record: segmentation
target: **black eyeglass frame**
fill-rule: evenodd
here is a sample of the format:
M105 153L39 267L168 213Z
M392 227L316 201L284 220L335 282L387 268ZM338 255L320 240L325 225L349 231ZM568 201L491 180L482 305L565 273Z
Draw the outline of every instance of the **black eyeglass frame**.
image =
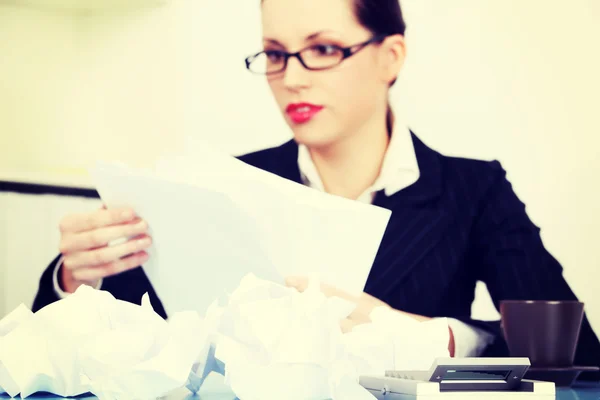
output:
M268 53L268 51L262 51L250 56L245 59L246 67L249 71L255 74L266 75L278 74L286 70L290 58L297 58L298 60L305 69L312 71L317 71L330 69L339 65L344 61L357 53L372 43L381 42L389 35L381 34L382 35L377 35L366 41L346 47L343 47L335 45L326 45L336 49L342 52L342 56L338 63L330 66L314 68L309 67L302 58L301 53L316 45L312 45L308 46L294 53L290 53L283 51L277 50L284 58L283 64L281 69L274 71L270 71L262 73L251 70L250 66L256 58L263 54Z

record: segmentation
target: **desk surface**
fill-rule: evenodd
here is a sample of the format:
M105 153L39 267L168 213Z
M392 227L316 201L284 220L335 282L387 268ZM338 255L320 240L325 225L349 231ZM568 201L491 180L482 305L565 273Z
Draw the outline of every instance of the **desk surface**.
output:
M163 399L164 400L236 400L235 396L222 382L222 377L217 375L211 375L206 381L199 395L194 396L185 388L179 389ZM556 388L556 400L600 400L600 383L578 383L571 388ZM65 398L47 395L35 395L27 398L29 400L57 400ZM81 396L75 399L86 400L96 399L96 396ZM0 399L10 399L5 395L0 395Z
M579 383L570 388L557 388L556 391L557 394L556 397L559 400L600 400L600 383Z

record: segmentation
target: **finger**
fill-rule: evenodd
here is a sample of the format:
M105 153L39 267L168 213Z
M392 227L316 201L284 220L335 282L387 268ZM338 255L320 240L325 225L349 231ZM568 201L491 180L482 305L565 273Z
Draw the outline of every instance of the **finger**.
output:
M144 220L136 219L128 223L119 225L115 225L77 234L66 234L61 238L60 247L60 253L65 254L79 251L99 248L108 245L110 242L120 238L137 236L147 233L148 229L147 223Z
M321 283L320 288L321 292L327 297L337 297L351 301L355 302L358 301L358 298L344 291L327 284ZM290 276L285 279L286 286L296 288L300 292L304 292L308 286L310 280L306 277L298 276Z
M357 320L361 320L367 322L371 322L371 315L374 309L380 307L385 307L390 308L390 306L384 302L366 293L362 293L355 302L356 303L356 307L352 312L349 317L350 319Z
M366 323L371 322L371 315L370 315L373 309L358 302L356 308L348 315L348 319L355 322L360 323Z
M94 267L87 268L83 268L73 271L73 278L81 282L93 282L106 277L115 275L136 268L148 260L149 256L147 252L142 251L130 255L121 259L105 264Z
M59 226L62 233L75 233L89 231L103 227L113 225L123 224L131 221L136 217L135 212L129 208L114 208L116 209L100 210L90 213L81 213L68 215L62 219Z
M328 297L336 297L340 298L354 302L356 302L359 300L358 297L352 295L342 290L332 286L325 284L321 284L321 291Z
M290 276L285 279L285 285L288 287L294 288L296 289L300 292L304 292L308 286L308 279L307 277L295 276Z
M343 333L347 333L351 331L355 327L359 325L365 323L358 320L355 320L347 318L342 320L341 319L340 326Z
M101 266L120 259L131 254L139 252L146 249L151 245L152 241L149 236L144 235L133 239L119 245L99 248L94 250L69 254L65 256L63 263L64 267L71 270L75 270L79 268L86 267Z

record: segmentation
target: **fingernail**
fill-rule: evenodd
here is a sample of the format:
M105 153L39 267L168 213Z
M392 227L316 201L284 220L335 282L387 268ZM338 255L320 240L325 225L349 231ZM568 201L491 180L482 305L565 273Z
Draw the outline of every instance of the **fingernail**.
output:
M121 216L125 219L130 219L134 217L134 213L130 210L125 210L127 211L122 212Z
M289 286L294 286L298 285L299 282L297 277L287 277L285 280L286 285Z

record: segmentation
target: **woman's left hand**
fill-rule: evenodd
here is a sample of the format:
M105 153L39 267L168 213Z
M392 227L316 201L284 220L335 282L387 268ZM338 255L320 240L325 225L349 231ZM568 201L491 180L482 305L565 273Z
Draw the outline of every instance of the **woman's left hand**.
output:
M321 291L328 297L338 297L355 303L356 307L352 313L345 319L341 321L341 328L344 333L351 331L355 326L371 322L370 315L374 309L381 306L391 308L388 304L364 292L358 296L354 296L346 292L332 286L325 284L321 284ZM309 279L305 277L292 276L287 278L285 282L286 286L296 288L299 292L303 292L308 287ZM429 320L430 318L395 310L411 317L419 321Z
M355 310L345 319L341 321L341 328L344 333L351 331L355 326L371 322L370 317L371 312L377 307L383 306L391 308L388 304L364 292L358 296L353 296L346 292L326 284L321 284L321 291L328 297L334 296L354 302L356 306ZM285 282L286 286L296 288L299 292L303 292L307 288L309 280L305 277L297 277L293 276L287 278ZM448 349L451 357L455 357L455 341L454 334L450 326L448 326L449 336ZM431 320L432 318L393 309L394 311L410 317L420 322Z

